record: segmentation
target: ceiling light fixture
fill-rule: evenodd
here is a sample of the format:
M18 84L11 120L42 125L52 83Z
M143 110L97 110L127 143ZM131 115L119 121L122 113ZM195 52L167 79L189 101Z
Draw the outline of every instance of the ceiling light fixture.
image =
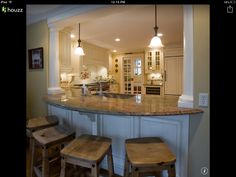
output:
M118 42L120 41L120 38L116 38L115 41Z
M79 25L79 33L78 46L75 51L75 52L77 55L81 55L81 56L85 55L85 54L82 47L80 45L81 42L80 37L80 22Z
M158 29L157 24L157 7L155 4L155 25L154 29L155 33L154 37L152 38L150 43L149 46L151 48L159 48L163 47L163 45L160 38L158 37L157 33Z

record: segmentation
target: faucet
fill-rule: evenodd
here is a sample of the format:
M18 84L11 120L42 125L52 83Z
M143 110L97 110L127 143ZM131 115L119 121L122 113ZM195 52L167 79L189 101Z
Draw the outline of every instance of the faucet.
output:
M103 93L102 88L102 84L103 83L99 82L99 95L102 95Z

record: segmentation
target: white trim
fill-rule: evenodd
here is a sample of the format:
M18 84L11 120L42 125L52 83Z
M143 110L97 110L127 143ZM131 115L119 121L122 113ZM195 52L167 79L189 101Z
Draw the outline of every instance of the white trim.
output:
M178 107L194 108L193 107L193 96L183 95L182 94L179 98L178 103Z
M178 102L178 107L184 107L193 108L193 100L194 102L193 93L193 81L194 77L193 76L193 43L193 10L192 5L184 5L184 51L183 70L183 92Z

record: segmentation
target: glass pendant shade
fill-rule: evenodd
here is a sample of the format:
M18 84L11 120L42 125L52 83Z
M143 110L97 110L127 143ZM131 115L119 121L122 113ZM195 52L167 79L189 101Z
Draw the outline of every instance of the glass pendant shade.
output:
M149 45L150 48L159 48L163 47L162 41L161 40L158 36L154 36L151 40L150 44Z
M82 56L86 54L84 52L82 48L83 47L79 47L79 45L75 50L75 54L79 55L83 55Z

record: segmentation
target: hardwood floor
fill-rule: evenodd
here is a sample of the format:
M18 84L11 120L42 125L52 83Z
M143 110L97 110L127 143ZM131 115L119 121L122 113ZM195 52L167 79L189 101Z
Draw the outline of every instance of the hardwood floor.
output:
M90 177L90 169L77 167L73 166L74 165L67 164L66 171L67 171L66 176L67 177ZM60 159L59 161L53 162L50 166L50 177L59 177L60 175ZM29 148L29 144L27 141L26 158L26 177L30 177L30 157ZM108 177L108 171L103 169L101 169L100 172L100 176L104 177ZM40 151L38 149L37 153L40 155ZM116 177L120 177L122 176L116 175L113 176Z

